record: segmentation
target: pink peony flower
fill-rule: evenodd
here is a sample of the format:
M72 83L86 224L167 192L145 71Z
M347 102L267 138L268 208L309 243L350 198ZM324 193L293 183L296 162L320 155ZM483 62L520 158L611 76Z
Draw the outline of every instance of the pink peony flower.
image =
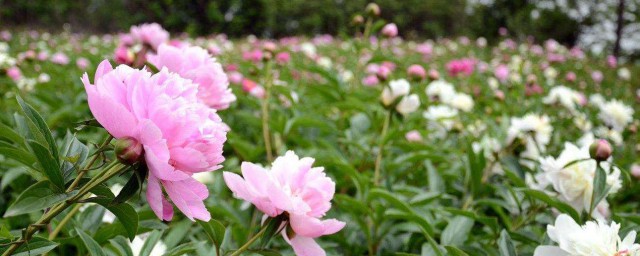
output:
M190 80L199 85L198 90L198 98L206 104L211 107L219 110L228 108L230 104L237 99L228 86L229 82L227 76L224 72L221 65L204 49L196 46L192 47L179 48L168 45L161 45L158 49L157 54L151 54L147 57L150 63L154 65L159 69L166 67L169 71L177 73L181 76Z
M134 69L123 64L114 69L106 59L98 67L92 85L86 72L82 78L87 94L90 110L99 123L115 138L136 142L142 144L144 160L149 169L146 197L153 212L162 220L171 220L173 215L173 208L164 196L162 187L171 200L185 216L192 220L197 219L207 221L211 218L203 202L209 195L206 186L196 181L192 176L195 173L212 171L218 169L223 161L222 148L225 141L227 128L214 110L201 103L197 98L198 86L191 81L169 71L165 68L153 76L149 71Z
M276 62L282 65L287 64L290 60L291 58L289 53L287 52L281 52L276 55Z
M148 45L153 49L156 50L160 45L169 41L169 32L163 29L159 24L155 23L147 24L149 23L136 26L132 26L130 29L130 34L132 39L136 42Z
M612 55L608 55L607 58L607 64L610 68L614 68L616 67L618 62L617 63L617 59L616 57Z
M378 84L380 82L377 76L375 75L369 75L362 80L362 84L366 86L374 86Z
M415 64L412 65L407 68L407 72L408 76L413 78L417 80L422 80L426 78L426 71L422 66Z
M76 60L76 64L79 69L84 70L90 65L90 63L88 59L81 57Z
M634 163L630 168L631 175L636 178L640 179L640 164Z
M320 220L331 207L331 203L335 190L335 184L324 172L324 167L311 167L315 159L307 157L300 159L294 152L288 151L285 155L277 158L273 163L271 169L267 169L249 162L242 162L241 169L243 178L236 174L224 171L223 177L228 187L233 191L235 196L251 203L267 216L274 217L284 214L288 220L286 224L294 231L293 235L284 228L281 235L293 248L297 256L320 256L325 255L324 250L312 239L325 235L333 234L339 231L345 226L344 222L334 219Z
M575 82L575 81L577 77L575 73L571 71L566 74L565 79L569 82Z
M501 64L496 67L494 71L494 75L499 81L505 83L509 76L509 70L507 66L503 64Z
M381 31L382 35L389 38L396 37L398 34L398 29L395 23L389 23L384 26Z
M121 64L129 65L133 64L133 63L135 59L135 54L129 50L129 48L124 45L121 45L116 48L114 58L116 63Z
M453 60L446 64L447 69L450 76L458 76L459 74L470 75L474 72L475 64L475 60L467 58L463 59L455 60Z
M6 72L7 76L13 80L14 81L18 81L21 77L22 79L22 74L20 69L19 68L14 66L7 69Z
M241 84L244 77L243 76L240 72L234 71L231 72L230 71L228 75L230 83L235 84Z
M594 82L598 84L600 84L602 81L604 77L603 78L603 73L600 71L596 70L591 73L591 76Z
M255 50L247 52L243 52L243 56L242 54L244 60L253 61L251 62L257 63L261 62L263 58L263 53L261 50L257 49L255 49Z
M405 139L406 137L407 141L414 142L418 142L423 140L423 138L420 133L416 130L411 130L405 134Z
M68 56L66 54L59 52L51 56L51 62L61 65L67 65L69 62L70 61Z

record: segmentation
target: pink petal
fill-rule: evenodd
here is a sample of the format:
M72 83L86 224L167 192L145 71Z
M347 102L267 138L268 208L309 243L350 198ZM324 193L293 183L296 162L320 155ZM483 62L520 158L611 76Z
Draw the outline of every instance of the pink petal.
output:
M223 172L223 177L225 181L226 184L229 188L237 197L245 200L250 201L254 198L253 197L249 191L247 189L247 185L245 181L238 175L234 173L228 172Z
M163 196L159 181L154 175L150 173L148 177L148 184L146 194L147 200L151 208L158 218L165 220L171 220L173 215L173 209L167 200Z
M298 234L307 237L315 238L320 236L325 235L333 234L339 231L344 227L346 223L333 219L323 220L305 215L297 214L290 214L290 224L293 230Z
M294 251L297 256L326 256L326 252L317 244L313 238L305 237L300 235L296 235L291 239L288 238L286 234L286 230L282 232L284 239L293 247Z
M178 181L187 179L192 178L183 172L177 170L172 166L168 163L168 159L163 161L157 155L153 148L149 146L145 145L145 159L149 169L151 174L152 173L161 180L166 181Z
M83 78L83 80L87 93L89 106L92 113L96 119L110 134L116 138L120 138L128 136L132 137L135 136L134 132L137 126L137 122L134 116L122 105L111 99L98 94L94 88L86 88L94 85L87 85Z
M198 219L205 221L209 221L211 217L204 204L202 197L196 193L193 192L189 186L194 184L190 181L162 181L163 184L167 193L172 201L185 216L191 220Z
M105 74L113 70L113 68L109 61L105 59L99 65L96 71L94 78L94 83Z
M267 189L272 182L271 178L268 176L268 172L263 168L259 166L249 162L243 162L241 165L242 174L244 178L248 185L252 187L255 191L262 194L266 194L268 190Z

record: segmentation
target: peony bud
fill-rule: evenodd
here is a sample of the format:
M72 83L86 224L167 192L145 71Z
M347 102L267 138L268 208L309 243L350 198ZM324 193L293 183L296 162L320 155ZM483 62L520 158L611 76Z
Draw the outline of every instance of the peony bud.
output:
M366 7L365 11L368 15L373 16L375 17L380 15L381 11L379 6L375 3L369 3Z
M381 32L383 36L390 38L396 37L398 34L398 29L395 23L389 23L383 27Z
M128 165L132 165L142 159L143 152L143 148L141 144L136 140L130 137L126 137L116 140L115 147L115 153L117 157L120 162Z
M364 23L364 19L363 16L359 15L355 15L352 20L352 24L358 26L356 25L360 25Z
M607 141L603 139L599 139L592 143L589 149L590 157L598 162L607 160L611 155L612 153L612 148L608 141Z
M636 178L639 179L640 179L640 164L638 164L634 163L630 168L631 175Z
M423 80L426 76L426 72L424 68L422 66L415 64L408 67L407 72L408 76L415 80L419 81Z
M434 69L430 69L428 73L428 78L433 81L438 80L439 80L440 76L438 71Z

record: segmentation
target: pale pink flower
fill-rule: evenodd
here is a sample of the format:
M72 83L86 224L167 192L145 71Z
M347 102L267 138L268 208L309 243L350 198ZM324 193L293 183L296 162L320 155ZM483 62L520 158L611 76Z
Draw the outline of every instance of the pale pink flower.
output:
M417 80L422 80L426 78L426 70L421 66L416 64L412 64L414 65L409 66L407 70L407 74L408 76Z
M598 70L591 72L591 76L594 82L598 84L600 84L602 81L604 77L602 72Z
M153 49L157 49L160 45L169 41L169 32L163 29L159 24L155 23L147 24L149 23L136 26L132 26L130 29L130 34L133 40L136 42L148 45Z
M180 48L164 44L159 47L157 53L148 55L148 61L159 69L166 67L169 71L177 73L184 78L189 79L199 85L198 90L198 98L206 104L211 107L219 110L228 108L230 104L237 99L229 87L229 83L228 78L221 66L205 49L196 46Z
M76 64L79 69L84 70L90 65L90 63L88 59L81 57L76 60Z
M114 69L109 62L105 60L99 65L95 74L94 83L92 85L86 72L82 78L87 94L90 110L98 122L115 138L131 140L142 144L144 160L149 169L146 196L152 210L161 220L171 220L173 215L173 207L164 196L162 187L171 200L185 216L192 220L197 219L208 221L211 217L203 202L208 196L208 188L191 177L195 173L212 171L219 168L224 159L222 150L226 137L227 128L214 110L201 103L197 98L198 86L191 81L169 71L165 68L153 76L149 71L134 69L123 64Z
M380 82L377 76L375 75L369 75L362 80L362 84L366 86L374 86L378 84Z
M282 236L293 248L297 256L322 256L326 253L313 239L321 236L333 234L339 231L345 226L344 222L334 219L320 220L331 208L331 201L335 192L335 184L324 172L324 167L312 167L314 159L307 157L300 159L293 151L288 151L285 155L277 158L272 164L271 170L252 163L242 162L241 169L243 177L229 172L224 172L223 177L228 187L233 191L235 196L252 203L255 207L268 216L273 217L285 214L289 226L295 234L288 233L286 227L282 232Z
M59 52L51 56L51 62L61 65L67 65L69 62L70 61L68 56L66 54Z
M263 58L263 53L260 49L256 49L251 51L245 52L243 52L243 59L246 60L251 61L255 63L261 62Z
M504 83L508 79L509 75L509 70L507 66L503 64L501 64L496 67L494 71L494 76L499 80Z
M398 34L398 29L395 23L389 23L384 26L381 31L382 35L389 38L396 37Z
M423 140L423 138L420 133L416 130L411 130L405 134L405 139L406 137L407 141L414 142L418 142Z
M234 71L228 73L230 83L235 84L241 84L244 77L243 76L240 72Z
M616 57L612 55L608 55L607 58L607 64L610 68L614 68L616 67L618 62L617 63L617 59Z
M630 168L630 172L633 177L640 179L640 164L634 163Z
M281 52L276 55L276 60L279 64L283 64L283 65L288 63L289 62L291 58L289 52Z
M569 82L575 82L575 81L577 77L575 73L571 71L566 74L565 79Z
M122 44L115 49L115 54L114 58L116 63L121 64L129 65L133 64L133 63L135 59L135 55L128 47L123 44Z
M20 69L19 68L14 66L7 69L6 72L7 76L13 80L14 81L18 81L21 77L22 79L22 74Z

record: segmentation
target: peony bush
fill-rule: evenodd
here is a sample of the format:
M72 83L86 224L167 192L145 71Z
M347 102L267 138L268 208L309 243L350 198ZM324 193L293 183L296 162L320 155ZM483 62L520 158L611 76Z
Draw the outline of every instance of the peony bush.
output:
M519 41L504 35L498 43L464 37L414 42L400 38L396 24L383 22L378 5L372 4L354 22L356 34L351 39L320 35L312 38L230 39L223 35L193 38L170 34L157 23L134 26L126 34L112 35L51 34L34 31L3 31L0 47L0 144L0 254L4 255L437 255L590 255L625 256L640 255L636 236L640 223L638 209L640 169L639 66L616 57L595 55L577 46L567 47L552 41Z

